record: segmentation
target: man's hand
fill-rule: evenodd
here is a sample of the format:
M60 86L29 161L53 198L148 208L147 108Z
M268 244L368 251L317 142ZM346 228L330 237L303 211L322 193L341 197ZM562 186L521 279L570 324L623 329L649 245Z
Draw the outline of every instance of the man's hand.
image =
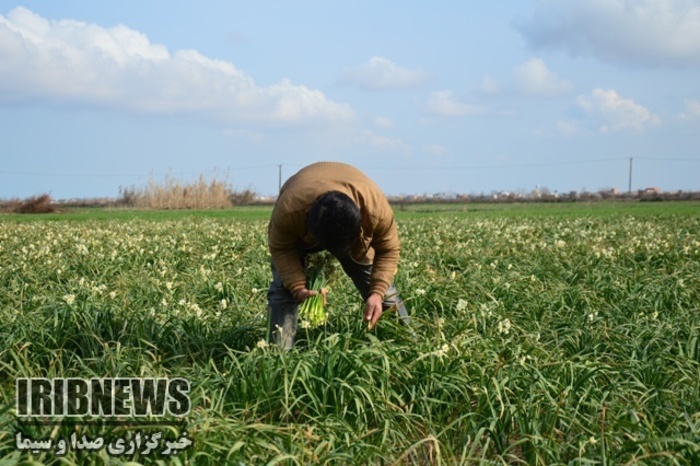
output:
M376 293L372 293L366 301L366 305L364 313L364 318L368 323L368 329L372 330L379 319L381 318L383 310L382 309L383 297Z
M301 302L305 301L309 297L317 295L319 291L313 291L306 288L303 288L294 293L294 297L297 301ZM320 290L323 297L323 302L325 306L327 302L327 290L324 288Z

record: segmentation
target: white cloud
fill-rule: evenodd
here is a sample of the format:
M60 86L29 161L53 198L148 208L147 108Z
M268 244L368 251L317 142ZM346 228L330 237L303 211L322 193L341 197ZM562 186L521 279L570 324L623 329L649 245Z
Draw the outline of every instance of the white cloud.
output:
M415 87L425 83L428 79L428 75L425 71L418 69L412 69L398 66L391 61L383 57L373 56L368 62L358 66L346 69L341 73L340 81L344 83L355 85L367 90L384 90L401 89Z
M569 138L582 134L586 132L581 126L579 122L568 120L560 119L553 125L547 125L543 124L538 126L533 129L533 135L540 137L551 137L556 135L560 135Z
M573 91L574 87L570 82L560 78L555 74L549 70L545 63L540 59L532 59L527 62L515 68L513 73L516 86L523 94L544 97L557 97Z
M257 86L252 78L229 62L209 58L193 50L182 50L172 53L164 46L151 43L147 36L122 25L107 28L74 20L47 20L22 6L10 11L6 17L0 14L0 102L45 99L55 102L85 103L134 111L164 114L183 113L201 113L208 117L226 121L294 123L317 119L326 120L341 120L353 118L353 113L349 106L329 100L322 92L283 80L269 87Z
M374 121L375 125L379 128L386 129L390 129L394 127L394 125L391 119L384 117L376 117Z
M428 112L434 114L444 116L456 117L476 114L480 110L477 106L464 102L459 99L450 91L436 91L431 94L426 106Z
M405 146L401 139L397 138L391 138L378 135L369 130L365 130L363 134L363 138L364 142L372 146L376 147L393 149Z
M500 94L501 90L501 86L499 82L489 75L485 75L483 79L481 85L481 91L488 95L495 95Z
M567 137L572 137L578 134L580 131L578 124L576 122L564 120L559 120L556 125L556 130L561 134Z
M578 105L587 113L600 121L599 132L606 133L628 129L640 131L646 128L660 123L660 119L644 107L638 104L634 100L622 98L615 90L604 90L599 88L592 91L590 96L578 96L577 101Z
M679 119L687 119L700 118L700 99L688 99L685 103L685 108L683 112L679 114Z
M531 46L538 48L562 48L573 54L592 54L602 60L610 62L640 64L656 66L700 66L700 3L695 0L539 0L531 17L516 22L515 27L520 31Z

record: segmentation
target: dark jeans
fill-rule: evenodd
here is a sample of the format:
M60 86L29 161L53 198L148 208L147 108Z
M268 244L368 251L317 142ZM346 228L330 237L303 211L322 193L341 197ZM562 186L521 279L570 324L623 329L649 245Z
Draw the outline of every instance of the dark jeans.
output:
M284 287L278 272L272 262L272 272L273 278L268 291L268 328L269 342L274 343L283 348L292 349L297 328L299 302L294 298L289 290ZM349 276L365 302L368 297L370 289L370 280L372 268L372 264L361 264L357 262L351 256L337 257L345 273ZM406 308L395 287L392 283L384 296L383 309L386 310L392 307L396 308L398 316L402 323L409 325L410 319Z

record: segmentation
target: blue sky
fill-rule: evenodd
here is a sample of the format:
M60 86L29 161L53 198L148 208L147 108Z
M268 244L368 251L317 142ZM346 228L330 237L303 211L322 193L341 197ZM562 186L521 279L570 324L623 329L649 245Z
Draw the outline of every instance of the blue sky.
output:
M236 189L251 188L263 195L276 194L280 164L283 180L305 165L322 159L352 163L374 178L387 194L524 192L539 186L562 192L611 188L627 189L629 158L634 158L633 190L655 185L664 190L700 190L700 0L505 0L497 2L281 1L108 1L0 1L0 198L24 197L49 191L55 198L118 196L120 186L138 186L167 175L187 181L202 174L228 180Z

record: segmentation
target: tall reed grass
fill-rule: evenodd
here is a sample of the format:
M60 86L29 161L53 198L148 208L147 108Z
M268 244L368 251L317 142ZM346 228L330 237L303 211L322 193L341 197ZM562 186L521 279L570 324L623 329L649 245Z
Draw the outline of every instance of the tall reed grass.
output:
M206 177L201 174L196 180L188 182L168 175L161 182L151 177L145 186L137 187L120 188L120 204L134 208L159 210L166 209L214 209L227 208L236 204L251 203L255 197L255 193L248 189L236 192L226 179L216 175Z

